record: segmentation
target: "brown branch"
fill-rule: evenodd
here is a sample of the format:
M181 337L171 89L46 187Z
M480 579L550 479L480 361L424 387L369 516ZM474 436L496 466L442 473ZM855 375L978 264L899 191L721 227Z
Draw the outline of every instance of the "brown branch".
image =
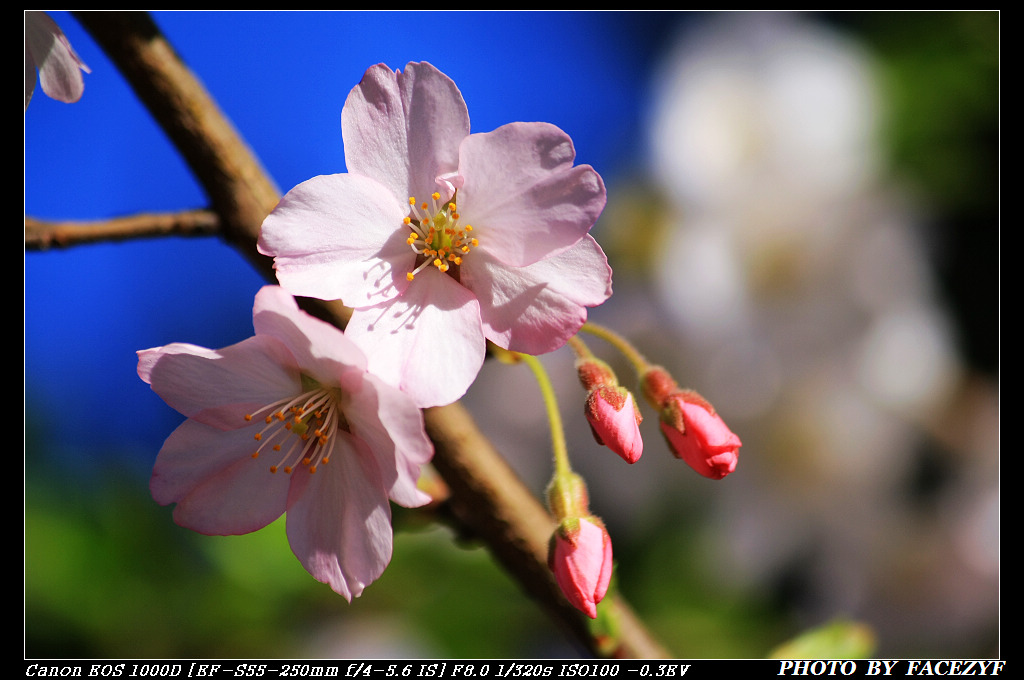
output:
M256 159L199 82L179 58L147 14L132 12L77 12L77 18L104 49L185 158L210 197L213 209L219 216L225 238L243 252L270 280L274 279L270 260L258 254L255 245L263 219L274 208L280 196ZM551 517L482 434L461 404L426 410L426 426L435 446L434 464L451 490L450 508L454 517L487 545L494 556L532 597L536 598L560 625L594 654L601 653L600 642L590 634L583 615L566 602L546 564L547 542L554 527ZM623 599L614 595L605 599L620 615L620 638L613 655L631 657L664 657L665 653L633 615ZM338 303L309 302L309 310L343 328L349 313Z
M45 250L55 246L61 248L92 243L133 239L172 236L208 236L220 233L220 224L217 214L208 210L195 210L175 213L141 214L96 221L44 221L27 216L25 220L25 250Z

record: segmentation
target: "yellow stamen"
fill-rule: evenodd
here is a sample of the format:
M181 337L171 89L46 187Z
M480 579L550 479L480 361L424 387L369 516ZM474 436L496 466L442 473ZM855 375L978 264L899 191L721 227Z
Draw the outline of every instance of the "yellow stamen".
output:
M331 450L337 430L345 422L337 401L340 394L336 388L326 388L318 386L295 397L291 397L267 406L252 414L244 414L244 419L250 423L258 413L270 414L263 417L265 426L252 436L262 444L250 455L254 459L259 458L264 449L279 452L282 456L275 465L269 467L271 474L281 470L289 475L299 463L313 470L325 460ZM285 417L286 411L293 417ZM281 446L288 441L289 446ZM308 378L303 377L304 384Z
M437 209L441 194L435 191L431 196L433 207L433 213L431 213L426 202L420 204L425 214L420 214L415 197L410 197L411 214L402 221L413 228L407 239L407 243L418 255L416 268L406 274L407 281L413 281L416 275L426 266L434 265L440 272L448 272L451 267L450 263L460 267L464 255L468 254L472 248L480 246L477 239L468 237L467 233L474 229L471 225L462 226L458 224L460 218L454 198L446 202L443 208Z

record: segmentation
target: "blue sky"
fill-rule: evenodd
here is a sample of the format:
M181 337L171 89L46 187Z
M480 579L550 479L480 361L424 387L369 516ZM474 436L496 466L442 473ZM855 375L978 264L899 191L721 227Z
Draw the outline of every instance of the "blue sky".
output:
M543 120L560 126L574 138L579 162L593 164L606 178L638 161L643 152L638 133L656 44L651 27L661 27L663 36L684 15L598 13L412 12L244 12L157 12L155 20L246 139L283 192L312 176L345 171L339 116L347 94L370 65L383 62L394 68L411 61L429 60L457 82L468 104L473 131L485 131L515 120ZM179 418L154 396L135 374L135 350L180 341L218 348L251 334L251 298L263 282L236 253L213 238L99 244L25 255L25 347L26 399L31 413L45 412L46 437L55 447L100 455L138 446L141 457L151 456ZM98 219L141 212L174 211L206 206L206 199L188 169L105 55L70 14L56 11L52 14L88 67L82 100L70 105L50 100L38 87L25 115L25 213L41 219Z

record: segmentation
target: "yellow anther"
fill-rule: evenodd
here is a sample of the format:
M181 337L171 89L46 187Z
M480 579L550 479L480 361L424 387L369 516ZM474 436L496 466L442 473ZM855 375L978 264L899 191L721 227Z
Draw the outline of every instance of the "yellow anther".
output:
M433 262L433 266L440 268L443 264L441 260L435 258ZM259 439L259 435L257 435L257 439Z
M412 281L414 279L414 275L412 272L408 272L406 275L406 277L408 281Z
M317 469L315 465L314 466L310 466L309 469L310 474L314 474L315 473Z
M474 238L470 240L473 247L477 247L479 244L478 239Z
M406 216L407 217L403 218L403 223L407 225L411 224L411 220L412 221L410 217Z
M474 228L470 225L466 225L465 228L466 231L472 231L473 229Z
M258 441L261 440L262 436L262 434L261 433L257 433L254 435L254 439Z
M245 414L244 419L247 421L251 421L252 419L252 415L250 414Z
M435 201L440 199L440 195L438 192L434 192L431 196L434 201L435 199Z
M416 200L415 197L411 196L410 196L408 200L408 201L410 205L414 205L416 204Z

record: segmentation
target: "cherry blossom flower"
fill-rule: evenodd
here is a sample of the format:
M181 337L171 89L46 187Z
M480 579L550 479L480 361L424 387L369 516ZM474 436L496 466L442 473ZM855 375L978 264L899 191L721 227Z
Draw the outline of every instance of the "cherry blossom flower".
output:
M245 534L260 529L287 513L286 531L292 549L306 570L350 601L379 576L391 558L392 546L389 499L408 507L421 506L431 499L416 486L420 468L433 455L419 412L409 397L367 371L365 355L341 331L300 311L294 299L278 286L266 286L256 295L253 314L254 336L218 351L181 343L139 351L138 373L168 404L189 418L169 436L156 459L150 485L153 498L163 506L175 502L174 519L182 526L211 535Z
M355 311L345 332L367 352L370 370L411 394L422 407L449 403L462 396L482 366L487 340L511 350L535 355L557 349L585 323L588 309L610 297L611 272L603 251L588 233L606 203L603 179L588 165L574 166L575 151L568 134L548 123L510 123L488 133L470 134L468 109L453 80L423 61L394 71L382 64L371 67L349 95L341 115L347 173L314 177L292 189L264 222L258 245L260 253L274 256L279 283L295 295L341 300Z
M36 68L44 92L53 99L68 103L73 103L79 100L84 90L84 83L81 71L91 72L88 66L80 59L59 27L44 11L25 11L25 104L26 110L35 88L36 80Z
M593 619L597 616L596 605L604 598L610 583L613 565L611 538L599 519L592 517L564 520L554 534L549 552L549 565L555 575L558 585L572 605Z

